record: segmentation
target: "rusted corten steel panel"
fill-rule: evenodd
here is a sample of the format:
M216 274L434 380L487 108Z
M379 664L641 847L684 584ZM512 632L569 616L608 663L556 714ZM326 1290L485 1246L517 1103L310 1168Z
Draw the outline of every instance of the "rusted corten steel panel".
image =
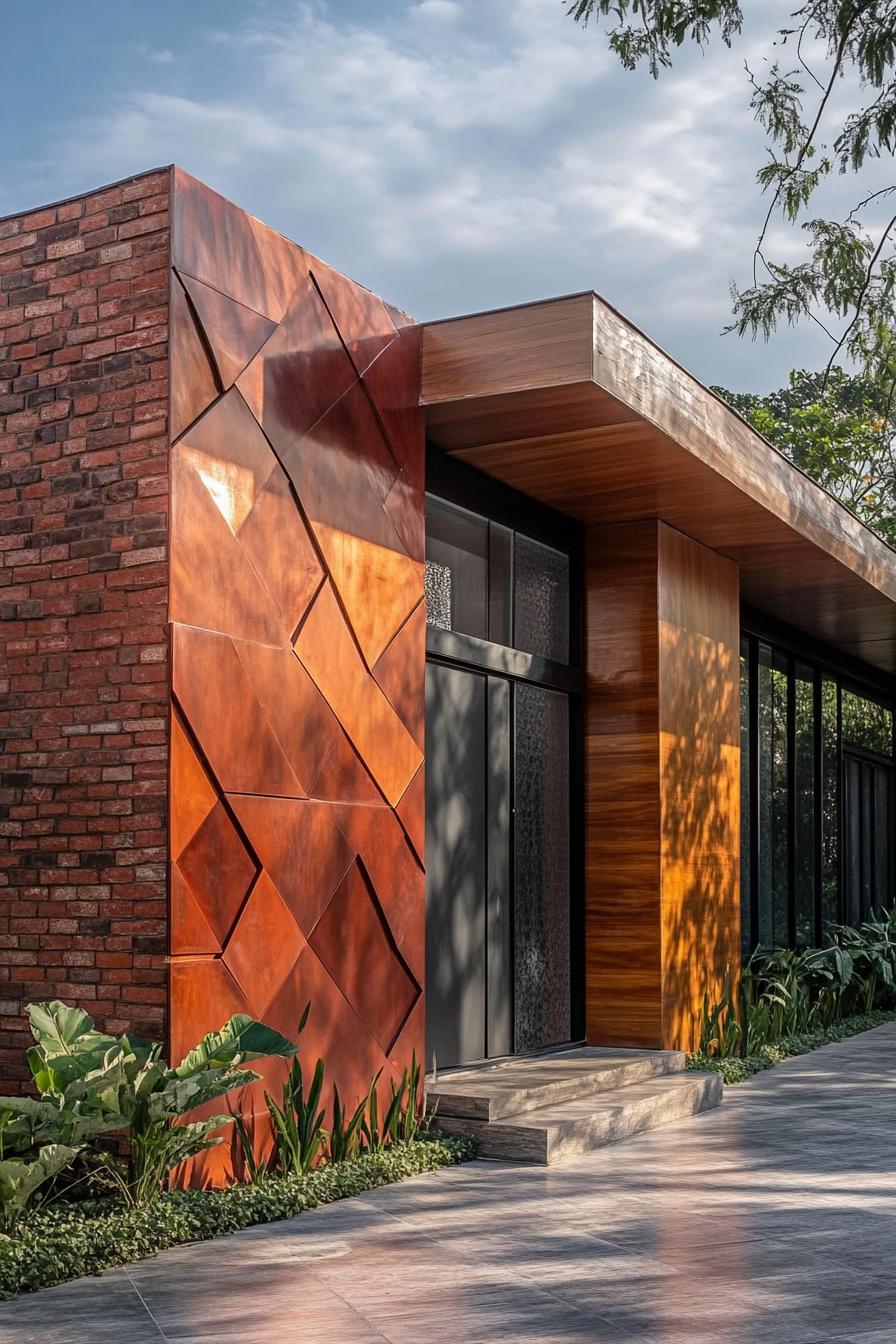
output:
M419 330L411 320L176 169L173 184L172 274L170 615L172 640L172 700L170 876L171 1048L175 1056L235 1011L249 1012L291 1036L309 999L313 1008L301 1045L304 1061L325 1058L327 1083L352 1104L380 1069L384 1088L423 1047L424 888L423 883L423 437L419 398ZM218 1179L231 1159L224 1145L195 1166L193 1180ZM263 1115L260 1084L244 1097L244 1108ZM280 1062L262 1066L268 1088L283 1077Z

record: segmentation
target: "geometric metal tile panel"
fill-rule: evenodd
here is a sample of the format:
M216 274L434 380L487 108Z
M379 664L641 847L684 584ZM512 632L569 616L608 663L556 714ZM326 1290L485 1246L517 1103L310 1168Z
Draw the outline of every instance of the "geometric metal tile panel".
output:
M311 1012L301 1045L304 1063L325 1057L327 1107L333 1082L349 1105L359 1099L378 1069L386 1086L415 1051L423 1059L424 898L422 861L423 555L423 439L419 397L419 331L411 320L179 171L174 174L172 310L170 606L174 716L170 772L172 1048L193 1040L237 1010L253 1012L289 1035L310 999ZM214 1151L194 1163L193 1180L220 1179L224 1155ZM283 1063L264 1063L265 1084L276 1088ZM264 1111L257 1084L242 1105Z
M226 939L256 873L257 869L223 803L218 801L180 854L176 866L196 900L211 929L221 943Z
M394 945L374 892L361 864L356 860L349 869L308 939L310 944L362 1022L367 1023L387 1054L421 990Z

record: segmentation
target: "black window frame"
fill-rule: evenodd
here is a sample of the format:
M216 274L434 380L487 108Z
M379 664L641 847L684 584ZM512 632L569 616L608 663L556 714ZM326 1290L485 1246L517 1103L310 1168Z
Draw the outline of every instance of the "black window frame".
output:
M823 687L826 680L836 685L836 795L835 820L837 843L837 921L847 923L844 827L845 750L891 767L896 785L896 695L891 677L841 653L746 605L741 610L741 656L748 668L748 784L749 827L747 831L749 887L740 909L749 914L749 935L741 940L749 952L759 944L761 885L761 829L759 823L761 790L759 678L759 645L771 646L773 662L782 659L787 673L786 729L787 758L787 904L788 946L796 946L796 762L795 665L812 669L813 743L813 945L821 944L824 927L824 806ZM844 748L842 706L844 690L883 706L894 716L890 755L851 746ZM889 833L890 902L896 902L896 804L891 786Z

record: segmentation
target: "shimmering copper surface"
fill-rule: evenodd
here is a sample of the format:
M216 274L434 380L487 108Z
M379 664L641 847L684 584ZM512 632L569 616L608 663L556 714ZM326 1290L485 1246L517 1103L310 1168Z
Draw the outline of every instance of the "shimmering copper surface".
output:
M419 335L411 320L178 171L175 177L173 289L179 295L173 337L172 406L177 412L172 464L171 565L172 681L175 704L171 762L171 1019L173 1054L237 1011L251 1012L292 1034L307 1001L313 1006L302 1044L304 1059L325 1058L327 1078L351 1105L381 1068L383 1089L423 1046L422 712L423 708L422 504L423 442L418 403ZM228 1151L219 1149L195 1163L189 1179L200 1183L226 1175ZM269 1088L278 1088L283 1064L267 1061L260 1069ZM243 1109L261 1114L260 1084L243 1096Z

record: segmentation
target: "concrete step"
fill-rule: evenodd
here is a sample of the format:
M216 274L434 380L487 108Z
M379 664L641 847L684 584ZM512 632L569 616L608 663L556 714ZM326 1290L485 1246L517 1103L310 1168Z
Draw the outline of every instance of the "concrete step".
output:
M488 1122L572 1101L578 1098L616 1090L663 1075L680 1072L685 1066L685 1052L582 1047L535 1057L513 1059L470 1069L455 1070L428 1077L426 1089L429 1102L439 1117L452 1117Z
M611 1091L579 1096L571 1100L494 1120L464 1118L436 1112L435 1127L446 1134L474 1135L479 1141L479 1154L483 1157L548 1165L577 1157L590 1151L718 1106L723 1095L720 1075L687 1072L661 1074Z

